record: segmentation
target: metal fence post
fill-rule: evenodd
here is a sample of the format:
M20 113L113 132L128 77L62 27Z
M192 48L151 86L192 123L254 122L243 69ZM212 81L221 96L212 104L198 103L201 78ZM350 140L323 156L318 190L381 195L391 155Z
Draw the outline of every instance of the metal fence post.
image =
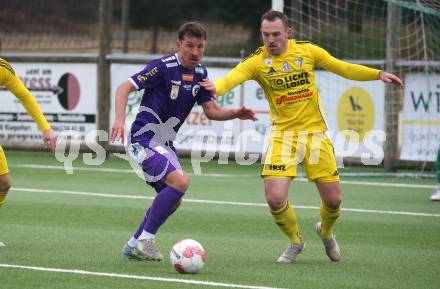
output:
M390 171L395 170L393 166L397 158L398 146L398 121L400 106L400 97L398 93L398 90L395 85L386 85L385 92L385 123L386 141L384 145L384 167L386 171ZM386 71L394 74L397 72L395 64L398 50L400 37L401 8L391 2L388 2L387 30L386 55Z
M110 62L106 59L107 55L111 53L111 42L112 6L112 0L99 0L99 41L98 70L97 75L98 79L97 92L98 97L97 102L97 129L109 132L110 125L109 121L110 111ZM97 139L98 144L106 148L108 144L108 140L101 140Z

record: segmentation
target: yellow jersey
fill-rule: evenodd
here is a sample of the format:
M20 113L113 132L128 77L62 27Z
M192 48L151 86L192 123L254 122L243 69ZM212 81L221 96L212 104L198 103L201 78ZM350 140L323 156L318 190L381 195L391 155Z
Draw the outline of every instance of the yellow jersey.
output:
M270 107L270 116L275 130L289 130L299 132L321 132L327 130L325 117L315 79L314 66L319 66L324 69L349 79L366 81L379 79L379 70L360 65L348 63L335 58L322 48L307 41L297 41L290 38L287 49L282 55L272 55L264 46L260 47L253 53L243 60L224 77L215 81L217 95L222 95L239 84L247 80L256 80L264 91Z
M5 60L0 58L0 86L3 86L17 97L24 107L29 114L37 124L39 128L43 132L51 128L49 124L43 114L38 104L33 96L30 92L16 75L10 64Z

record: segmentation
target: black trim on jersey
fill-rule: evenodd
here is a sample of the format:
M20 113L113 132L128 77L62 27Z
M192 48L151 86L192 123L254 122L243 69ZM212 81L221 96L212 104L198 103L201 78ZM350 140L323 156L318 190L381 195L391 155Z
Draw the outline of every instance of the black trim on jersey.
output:
M296 43L299 44L304 44L311 43L314 44L310 41L306 40L297 40Z
M252 57L256 55L258 55L262 53L263 49L264 48L260 47L258 48L252 53L243 59L241 62L243 62Z
M8 70L14 75L15 75L15 72L12 68L9 63L2 59L0 59L0 66L4 67Z

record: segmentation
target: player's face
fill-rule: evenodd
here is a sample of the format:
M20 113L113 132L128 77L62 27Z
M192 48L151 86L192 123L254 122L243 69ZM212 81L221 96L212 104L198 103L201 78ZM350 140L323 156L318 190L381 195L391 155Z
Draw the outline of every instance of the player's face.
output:
M182 65L186 67L194 67L199 64L203 56L205 48L206 40L198 37L185 35L183 41L177 40L177 51L179 60Z
M264 19L261 24L261 30L262 38L263 42L268 50L272 55L279 55L283 53L287 50L288 39L292 32L291 28L286 28L283 24L281 19L277 18L273 21L271 21Z

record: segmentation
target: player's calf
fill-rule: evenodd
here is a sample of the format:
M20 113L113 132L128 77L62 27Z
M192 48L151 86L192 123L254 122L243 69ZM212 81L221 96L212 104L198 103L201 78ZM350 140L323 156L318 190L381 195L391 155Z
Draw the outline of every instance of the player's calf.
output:
M0 207L2 207L6 201L6 198L9 190L12 184L12 182L10 176L8 174L0 176Z

